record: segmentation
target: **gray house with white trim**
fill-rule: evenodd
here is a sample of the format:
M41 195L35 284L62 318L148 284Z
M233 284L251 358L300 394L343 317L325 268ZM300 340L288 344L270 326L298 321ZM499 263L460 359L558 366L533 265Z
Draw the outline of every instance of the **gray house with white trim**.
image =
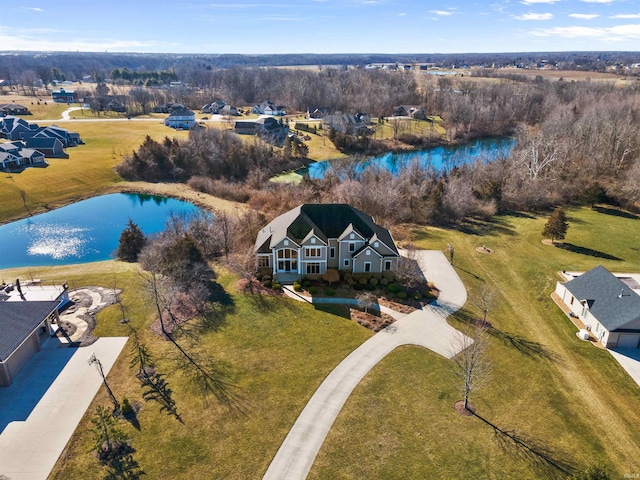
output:
M563 284L558 282L555 292L574 315L582 321L587 329L607 348L637 348L640 344L640 285L631 277L614 275L603 266L597 266L591 270Z
M385 271L396 271L400 254L389 230L375 223L372 217L347 204L303 204L275 218L259 232L254 248L257 269L262 272L270 272L276 280L291 281L305 277L316 277L322 275L329 269L354 273L381 273Z

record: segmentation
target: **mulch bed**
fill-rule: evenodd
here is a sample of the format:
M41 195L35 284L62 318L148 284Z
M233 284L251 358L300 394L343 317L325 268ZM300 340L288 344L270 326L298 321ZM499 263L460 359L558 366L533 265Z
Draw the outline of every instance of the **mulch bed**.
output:
M171 307L172 315L170 315L166 312L164 312L162 317L165 331L169 334L172 334L174 330L183 324L196 317L198 312L196 306L189 302L181 301L178 297ZM151 325L151 330L162 339L169 340L163 332L162 326L158 317Z
M398 312L402 313L409 314L423 307L417 302L412 302L409 304L410 301L407 300L407 304L397 302L381 297L378 300L379 305L384 306Z
M475 414L476 410L475 406L473 404L469 403L468 402L468 407L466 410L464 407L464 402L465 401L461 400L459 401L455 402L454 407L457 413L462 416L472 416Z
M381 330L395 322L395 319L389 315L382 313L378 316L371 313L366 313L356 309L350 308L350 318L365 327L375 332L377 332Z
M259 281L255 280L240 279L233 285L236 289L244 293L259 293L265 295L281 295L281 291L276 291L270 288L263 286Z

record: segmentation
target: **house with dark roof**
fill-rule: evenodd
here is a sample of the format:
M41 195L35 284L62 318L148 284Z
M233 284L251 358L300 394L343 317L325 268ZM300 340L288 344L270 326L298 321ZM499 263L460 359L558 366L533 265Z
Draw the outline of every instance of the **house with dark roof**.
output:
M417 105L401 105L393 107L393 116L400 117L410 117L414 119L422 120L426 120L426 114L424 110L421 106Z
M31 137L24 140L26 147L37 150L44 154L45 157L50 158L69 158L68 154L65 152L63 143L58 138L44 137Z
M264 273L269 272L276 280L291 281L305 277L316 277L322 275L329 269L354 273L380 273L386 271L396 271L400 254L389 230L375 223L372 217L347 204L303 204L275 218L259 232L254 247L257 269Z
M18 171L30 166L46 166L47 164L43 153L34 149L26 148L22 142L4 142L0 144L0 171Z
M615 275L602 266L598 266L564 283L558 282L555 292L569 310L571 315L577 317L594 336L607 348L637 348L640 343L640 284L632 276L621 274Z
M31 113L27 107L19 104L11 103L13 104L0 104L0 113L3 115L30 115Z
M77 101L75 91L71 90L65 90L63 87L58 90L53 90L51 96L52 94L52 100L57 103L73 103Z
M22 302L0 302L0 329L2 333L0 337L0 387L11 385L16 375L36 352L40 351L43 343L50 337L52 322L57 321L57 313L58 301L26 301Z
M312 119L322 119L331 113L330 107L324 106L310 106L307 110L307 118Z
M164 121L164 125L176 129L192 129L196 127L195 113L187 108L173 108L170 114Z
M236 121L234 125L234 132L239 135L257 135L263 140L268 143L279 146L282 146L289 133L289 127L273 117L267 117L252 121Z

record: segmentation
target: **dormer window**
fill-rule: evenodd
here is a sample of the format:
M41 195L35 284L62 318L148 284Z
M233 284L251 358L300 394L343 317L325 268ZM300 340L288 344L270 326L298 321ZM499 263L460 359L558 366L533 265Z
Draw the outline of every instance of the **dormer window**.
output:
M311 243L314 244L316 243L316 239L315 238L311 238Z
M350 239L354 239L355 237L354 233L351 233L349 237Z
M377 242L374 242L374 247L377 248L379 247L379 242L375 241Z
M289 241L288 240L284 240L284 246L288 246L289 245Z
M371 252L369 251L371 250L367 250L366 253L367 256L369 256Z

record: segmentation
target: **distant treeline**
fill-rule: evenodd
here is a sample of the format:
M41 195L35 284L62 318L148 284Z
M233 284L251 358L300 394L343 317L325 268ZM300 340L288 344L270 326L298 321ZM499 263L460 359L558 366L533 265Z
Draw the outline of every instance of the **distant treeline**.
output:
M126 83L135 85L154 86L159 86L170 82L179 80L176 74L173 70L159 71L133 71L125 67L126 68L118 68L111 70L109 78L114 83Z
M373 63L401 64L428 63L441 68L447 68L467 66L474 67L498 68L508 65L536 65L544 62L568 70L604 71L608 65L640 63L640 52L613 52L545 52L509 53L416 54L276 54L270 55L204 54L100 53L61 52L8 52L0 57L0 78L14 82L23 71L57 68L67 80L80 80L83 76L96 74L99 78L107 78L114 69L127 69L133 72L154 71L175 71L178 81L191 81L190 75L198 77L200 71L238 67L287 66L295 65L362 66Z

